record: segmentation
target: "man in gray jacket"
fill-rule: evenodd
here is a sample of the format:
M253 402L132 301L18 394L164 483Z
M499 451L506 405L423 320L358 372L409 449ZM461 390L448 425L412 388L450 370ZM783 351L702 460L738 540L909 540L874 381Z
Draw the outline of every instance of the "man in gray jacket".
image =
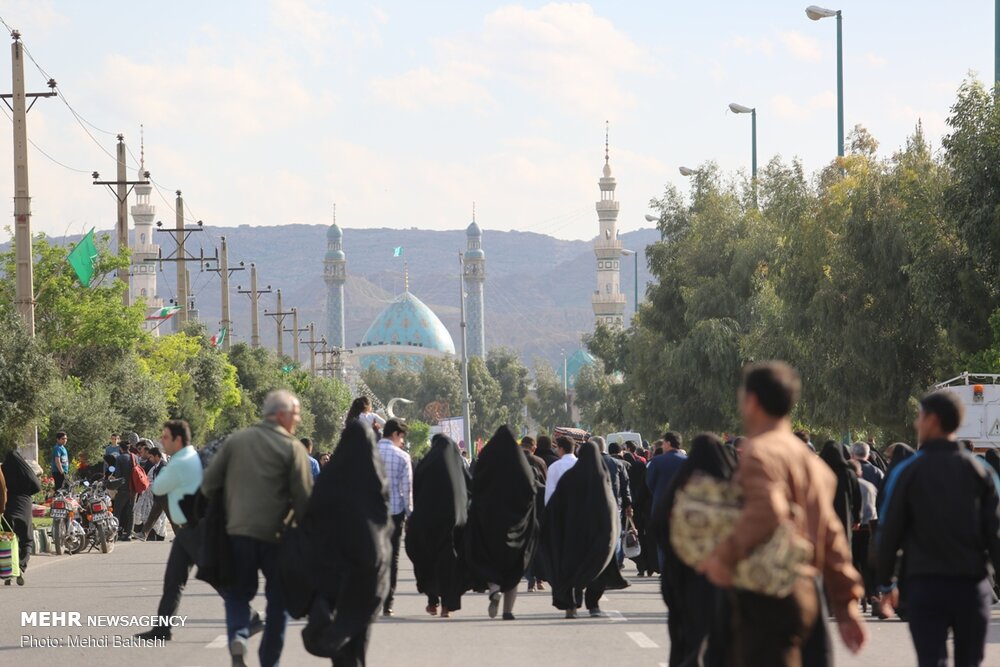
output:
M205 472L201 491L208 497L220 490L224 491L226 523L234 565L233 584L223 589L229 645L233 666L242 666L247 652L251 617L250 602L257 593L258 571L263 572L266 582L266 621L258 657L264 667L278 664L283 645L286 622L285 606L277 571L280 535L292 516L302 519L305 513L312 487L312 476L306 451L293 436L300 419L300 403L295 395L284 389L267 394L262 408L263 420L258 424L230 436Z

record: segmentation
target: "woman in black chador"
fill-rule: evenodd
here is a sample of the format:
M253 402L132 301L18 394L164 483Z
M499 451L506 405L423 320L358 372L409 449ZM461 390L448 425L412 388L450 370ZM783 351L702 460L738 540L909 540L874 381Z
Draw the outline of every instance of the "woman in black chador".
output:
M480 453L473 470L471 501L465 535L466 560L475 590L489 589L488 615L492 618L496 616L502 592L504 602L503 619L514 620L512 612L518 585L533 556L537 537L536 484L532 468L509 427L501 426Z
M5 459L2 465L2 472L6 482L7 492L7 499L3 514L5 521L10 524L19 541L19 558L21 574L17 579L18 585L23 585L25 572L33 544L32 501L32 496L42 490L37 477L27 462L16 450L12 450ZM4 582L10 585L10 578Z
M860 524L861 499L860 488L856 473L849 466L850 454L846 446L833 440L826 442L820 453L820 458L830 467L837 479L837 486L834 501L834 509L844 527L848 545L852 543L853 526Z
M432 439L431 448L416 467L413 480L413 511L407 525L405 548L413 565L418 590L428 597L427 612L436 616L440 604L441 617L447 617L461 608L461 597L467 588L462 545L462 535L468 518L468 490L471 485L471 479L457 444L446 435L438 434Z
M614 557L620 526L617 504L613 494L607 469L595 444L587 442L580 447L577 461L560 479L544 511L537 563L541 574L551 585L553 606L566 612L566 618L575 618L576 610L585 602L593 615L600 615L598 603L605 589L603 574L607 568L619 569Z
M367 424L354 420L345 427L339 443L316 481L299 535L299 548L303 562L298 569L300 576L291 583L285 578L288 607L292 613L303 608L302 597L314 592L307 626L302 632L305 648L314 655L331 658L336 667L364 666L370 628L388 590L391 521L389 516L387 487L373 432Z

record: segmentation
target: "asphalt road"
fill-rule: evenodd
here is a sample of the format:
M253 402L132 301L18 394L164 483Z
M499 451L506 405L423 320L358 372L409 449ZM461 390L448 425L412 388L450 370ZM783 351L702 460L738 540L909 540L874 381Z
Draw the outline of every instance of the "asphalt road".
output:
M67 635L93 636L113 642L116 635L128 638L135 629L86 626L88 616L155 614L169 543L126 543L104 556L95 552L73 556L33 556L24 587L0 586L0 664L22 667L69 665L76 667L128 665L186 667L230 664L226 648L223 604L211 588L195 580L188 585L179 613L187 616L185 627L175 629L173 640L160 647L79 648L65 646ZM401 574L395 617L381 620L374 627L367 663L374 667L497 667L513 665L658 667L667 661L666 615L655 579L633 579L630 590L611 593L602 603L610 618L566 620L551 605L548 593L520 593L515 609L516 621L488 620L484 595L468 595L463 599L464 609L448 620L424 614L425 599L417 593L407 562ZM858 657L848 656L836 640L838 666L902 667L916 664L906 625L897 621L869 622L870 643ZM84 628L22 627L21 611L79 611ZM317 665L329 662L306 653L299 638L303 622L290 622L282 661L284 665ZM985 665L1000 666L1000 607L995 607ZM21 647L23 635L40 644L49 636L61 642L59 647ZM262 593L254 606L264 609ZM259 639L254 638L252 665Z

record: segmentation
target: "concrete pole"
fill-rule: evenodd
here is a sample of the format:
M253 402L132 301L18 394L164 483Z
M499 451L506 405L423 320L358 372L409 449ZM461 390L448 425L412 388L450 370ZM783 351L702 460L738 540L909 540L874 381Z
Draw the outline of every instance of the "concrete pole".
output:
M175 207L176 227L178 231L176 261L177 301L180 309L177 315L177 323L175 330L181 330L188 321L188 298L185 242L183 204L182 194L179 189L176 193Z
M315 323L310 323L309 327L310 341L310 372L314 377L316 374L316 357L313 340L315 342Z
M460 267L461 338L462 342L462 351L461 364L464 435L467 450L470 452L470 458L473 462L477 457L476 447L472 441L471 422L471 412L468 373L468 354L466 308L466 292L464 276L464 255L459 252Z
M282 316L275 317L277 328L277 345L276 349L279 360L283 355L283 329ZM283 313L281 289L277 289L277 313Z
M126 169L126 148L123 135L119 133L117 148L117 224L116 229L119 253L123 250L127 250L129 246L128 239L128 222L127 199L128 192L126 182L127 178ZM123 297L123 305L128 306L130 302L129 266L118 269L117 275L118 279L125 283L126 288Z
M22 45L16 35L11 48L13 84L12 93L13 122L14 174L14 202L16 269L15 305L29 334L34 338L35 332L32 243L30 221L30 202L28 176L26 116L27 111L24 81L24 62Z
M297 365L300 361L299 332L298 319L298 311L296 307L291 309L293 321L292 327L293 337L293 360Z
M251 307L251 348L260 348L259 310L259 294L257 288L257 272L255 264L251 264L251 285L250 289Z
M230 308L229 279L229 272L227 242L225 236L221 236L220 264L220 275L222 286L221 300L222 318L221 325L225 330L223 341L223 351L228 352L230 348L230 342L232 326Z

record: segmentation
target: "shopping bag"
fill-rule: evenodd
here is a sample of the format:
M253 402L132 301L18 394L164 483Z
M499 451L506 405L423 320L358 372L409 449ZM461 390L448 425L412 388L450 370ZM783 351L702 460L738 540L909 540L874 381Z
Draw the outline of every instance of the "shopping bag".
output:
M21 576L19 562L19 543L17 537L9 523L0 514L0 579L7 579Z

